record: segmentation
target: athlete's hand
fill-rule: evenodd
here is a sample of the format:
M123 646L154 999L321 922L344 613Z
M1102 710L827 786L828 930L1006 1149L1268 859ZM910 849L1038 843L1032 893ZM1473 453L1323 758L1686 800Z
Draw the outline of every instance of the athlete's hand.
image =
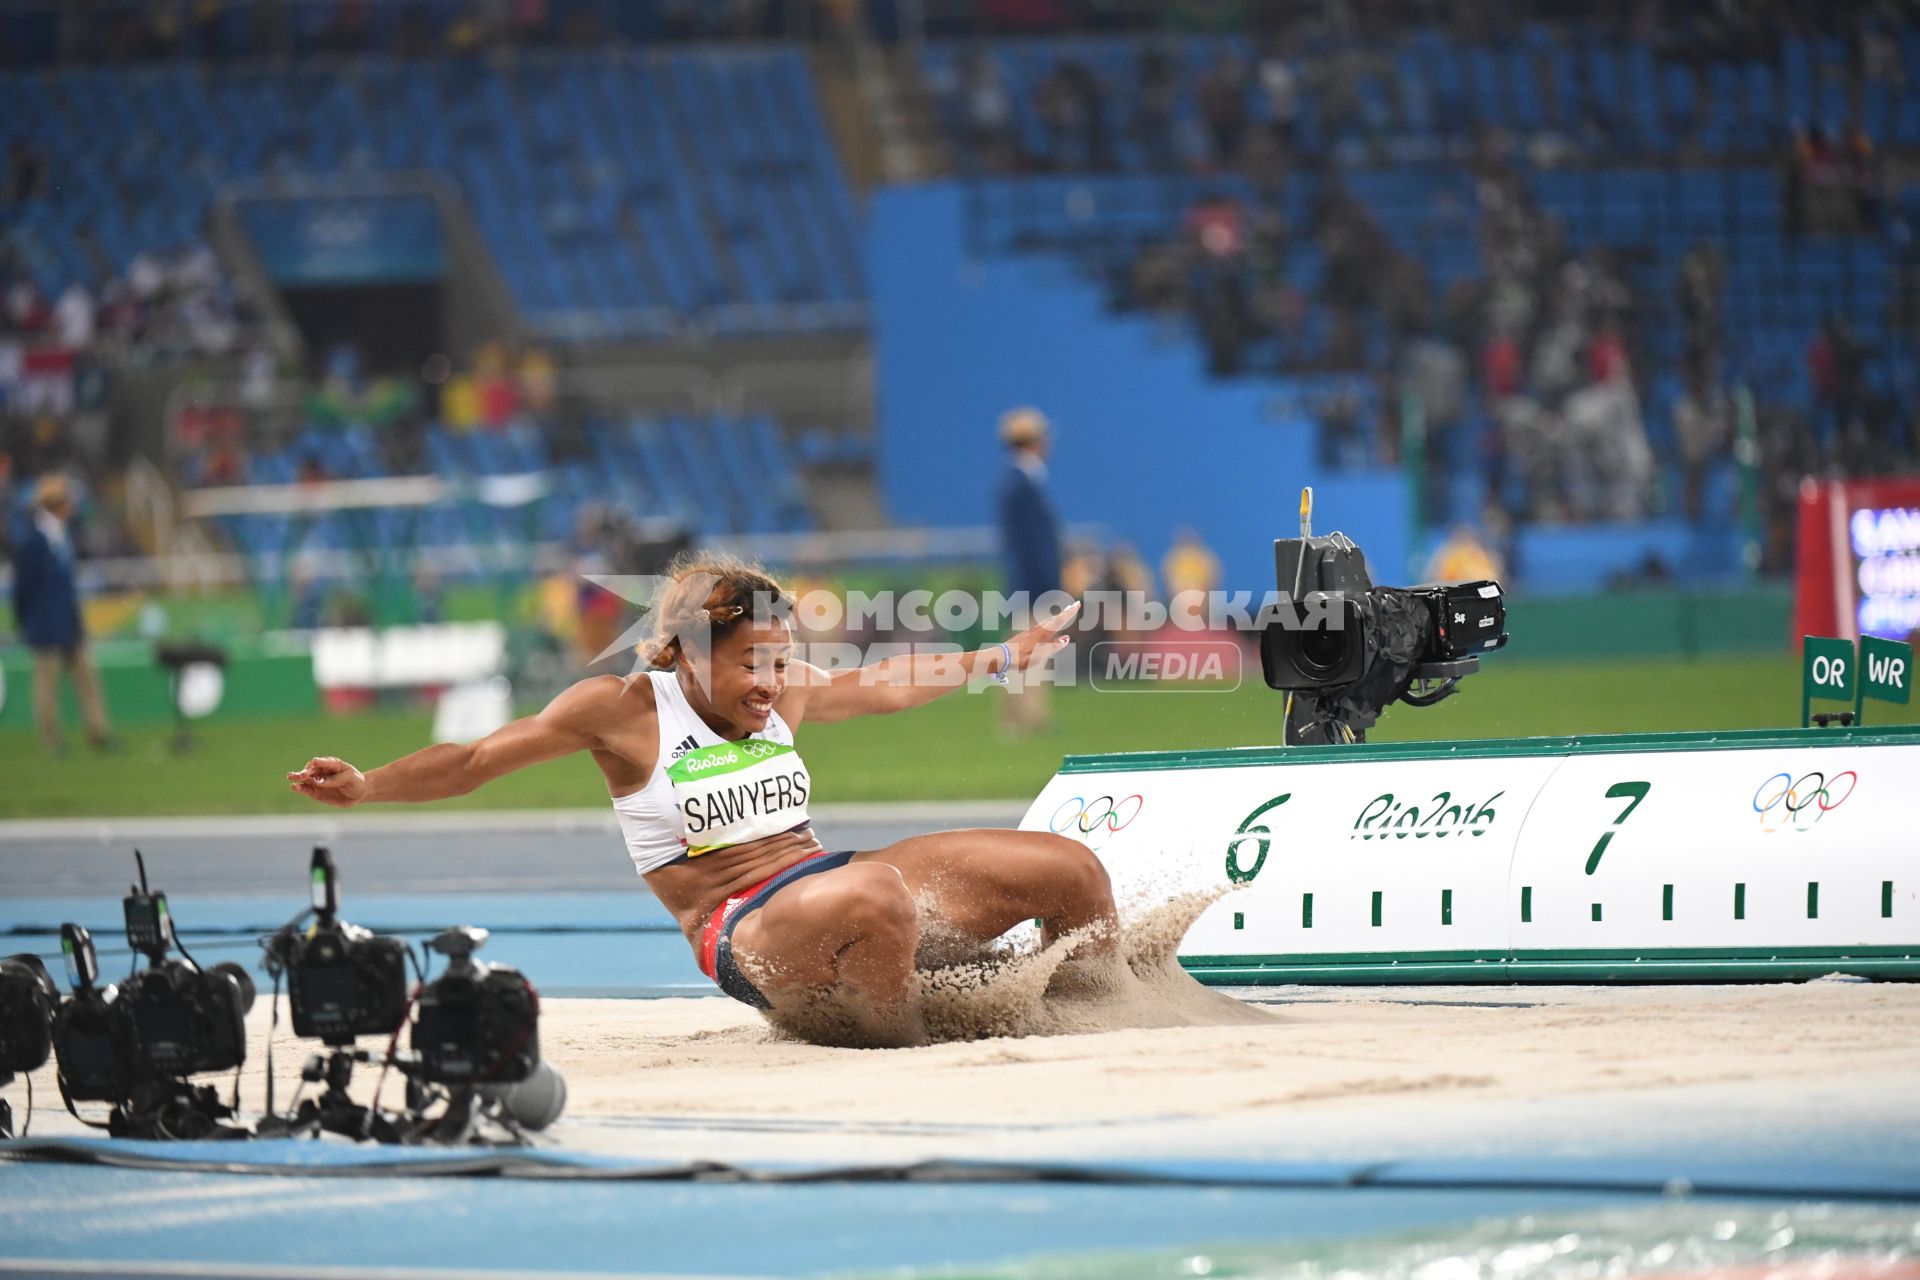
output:
M1080 611L1082 602L1076 601L1053 616L1006 640L1012 655L1010 670L1024 671L1030 667L1043 662L1070 642L1071 637L1063 633Z
M365 798L368 791L367 779L361 771L339 758L321 757L311 759L303 768L287 775L292 790L324 804L343 808L352 806Z

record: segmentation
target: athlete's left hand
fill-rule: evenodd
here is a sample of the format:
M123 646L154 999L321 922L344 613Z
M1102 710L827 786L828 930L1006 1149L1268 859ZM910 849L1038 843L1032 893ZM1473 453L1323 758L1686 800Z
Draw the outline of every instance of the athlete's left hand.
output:
M1063 633L1081 611L1081 602L1075 601L1056 614L1005 641L1012 654L1011 670L1023 671L1042 662L1071 642L1071 636Z

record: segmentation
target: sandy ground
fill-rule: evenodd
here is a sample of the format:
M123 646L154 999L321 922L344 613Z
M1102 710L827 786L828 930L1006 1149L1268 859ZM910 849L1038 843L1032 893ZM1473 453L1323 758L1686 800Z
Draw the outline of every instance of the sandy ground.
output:
M1920 986L1833 980L1794 985L1625 988L1277 988L1246 991L1235 1023L990 1039L893 1050L827 1049L778 1039L755 1011L726 999L554 1000L543 1004L542 1050L570 1084L568 1115L547 1137L562 1147L674 1157L884 1159L932 1155L1227 1154L1264 1156L1405 1155L1426 1148L1457 1152L1474 1145L1593 1154L1686 1139L1690 1128L1724 1143L1758 1127L1789 1143L1795 1131L1819 1129L1830 1148L1837 1134L1920 1133ZM264 999L251 1014L252 1047L242 1082L243 1107L257 1112L263 1099L268 1011ZM36 1073L35 1136L81 1132L61 1109L51 1067ZM279 1100L290 1097L308 1046L291 1038L284 1011L274 1048ZM354 1092L365 1098L376 1071L361 1067Z

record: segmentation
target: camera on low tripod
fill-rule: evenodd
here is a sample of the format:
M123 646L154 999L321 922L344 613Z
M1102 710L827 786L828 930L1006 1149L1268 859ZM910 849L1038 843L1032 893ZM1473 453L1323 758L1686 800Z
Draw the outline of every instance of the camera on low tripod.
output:
M146 958L147 966L118 985L100 986L97 954L89 932L78 924L63 924L60 943L73 993L53 1011L51 1036L62 1092L70 1111L77 1100L112 1103L107 1129L116 1136L156 1138L243 1137L245 1132L220 1123L234 1115L234 1104L222 1104L212 1086L191 1084L187 1076L240 1069L246 1057L245 1017L256 995L249 974L238 964L222 963L203 970L179 942L165 895L149 890L143 858L135 852L140 881L122 902L130 948ZM171 959L167 952L179 945L184 959Z
M445 930L428 945L448 958L448 968L409 997L406 978L409 949L401 938L374 934L339 918L338 876L329 850L315 848L310 869L311 909L266 939L266 965L276 984L285 976L296 1036L321 1040L330 1051L306 1060L302 1081L326 1085L319 1097L304 1100L289 1117L269 1115L262 1132L327 1131L385 1142L463 1142L483 1115L512 1128L541 1129L557 1118L565 1102L564 1081L539 1057L537 993L516 969L479 962L472 954L487 941L487 930L463 926ZM388 1038L381 1070L398 1069L407 1079L405 1116L352 1102L348 1092L355 1064L374 1060L354 1043L363 1034ZM417 1006L409 1054L398 1051L399 1036ZM424 1113L439 1100L447 1109L430 1121ZM310 913L314 921L302 931L300 924Z
M314 848L309 871L312 925L301 932L298 917L265 940L265 965L277 988L282 975L286 977L294 1034L327 1044L329 1053L310 1057L303 1066L302 1080L326 1085L319 1097L303 1101L291 1118L269 1116L267 1124L290 1131L318 1128L352 1137L398 1143L401 1130L375 1109L353 1103L348 1092L355 1064L372 1061L367 1051L353 1046L360 1035L387 1035L390 1050L408 1014L407 945L401 938L377 935L338 918L338 876L328 848ZM268 1110L272 1111L270 1072Z
M58 992L40 957L29 953L0 958L0 1088L12 1083L16 1073L29 1073L44 1065L51 1052L51 1019L59 1001ZM11 1106L0 1098L0 1139L14 1137Z

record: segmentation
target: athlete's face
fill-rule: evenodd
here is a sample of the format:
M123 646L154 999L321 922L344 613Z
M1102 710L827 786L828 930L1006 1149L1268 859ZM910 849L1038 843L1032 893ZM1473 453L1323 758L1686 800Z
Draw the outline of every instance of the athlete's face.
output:
M738 627L713 647L710 694L714 711L750 732L763 730L771 718L774 703L786 687L793 645L790 628L784 619Z

